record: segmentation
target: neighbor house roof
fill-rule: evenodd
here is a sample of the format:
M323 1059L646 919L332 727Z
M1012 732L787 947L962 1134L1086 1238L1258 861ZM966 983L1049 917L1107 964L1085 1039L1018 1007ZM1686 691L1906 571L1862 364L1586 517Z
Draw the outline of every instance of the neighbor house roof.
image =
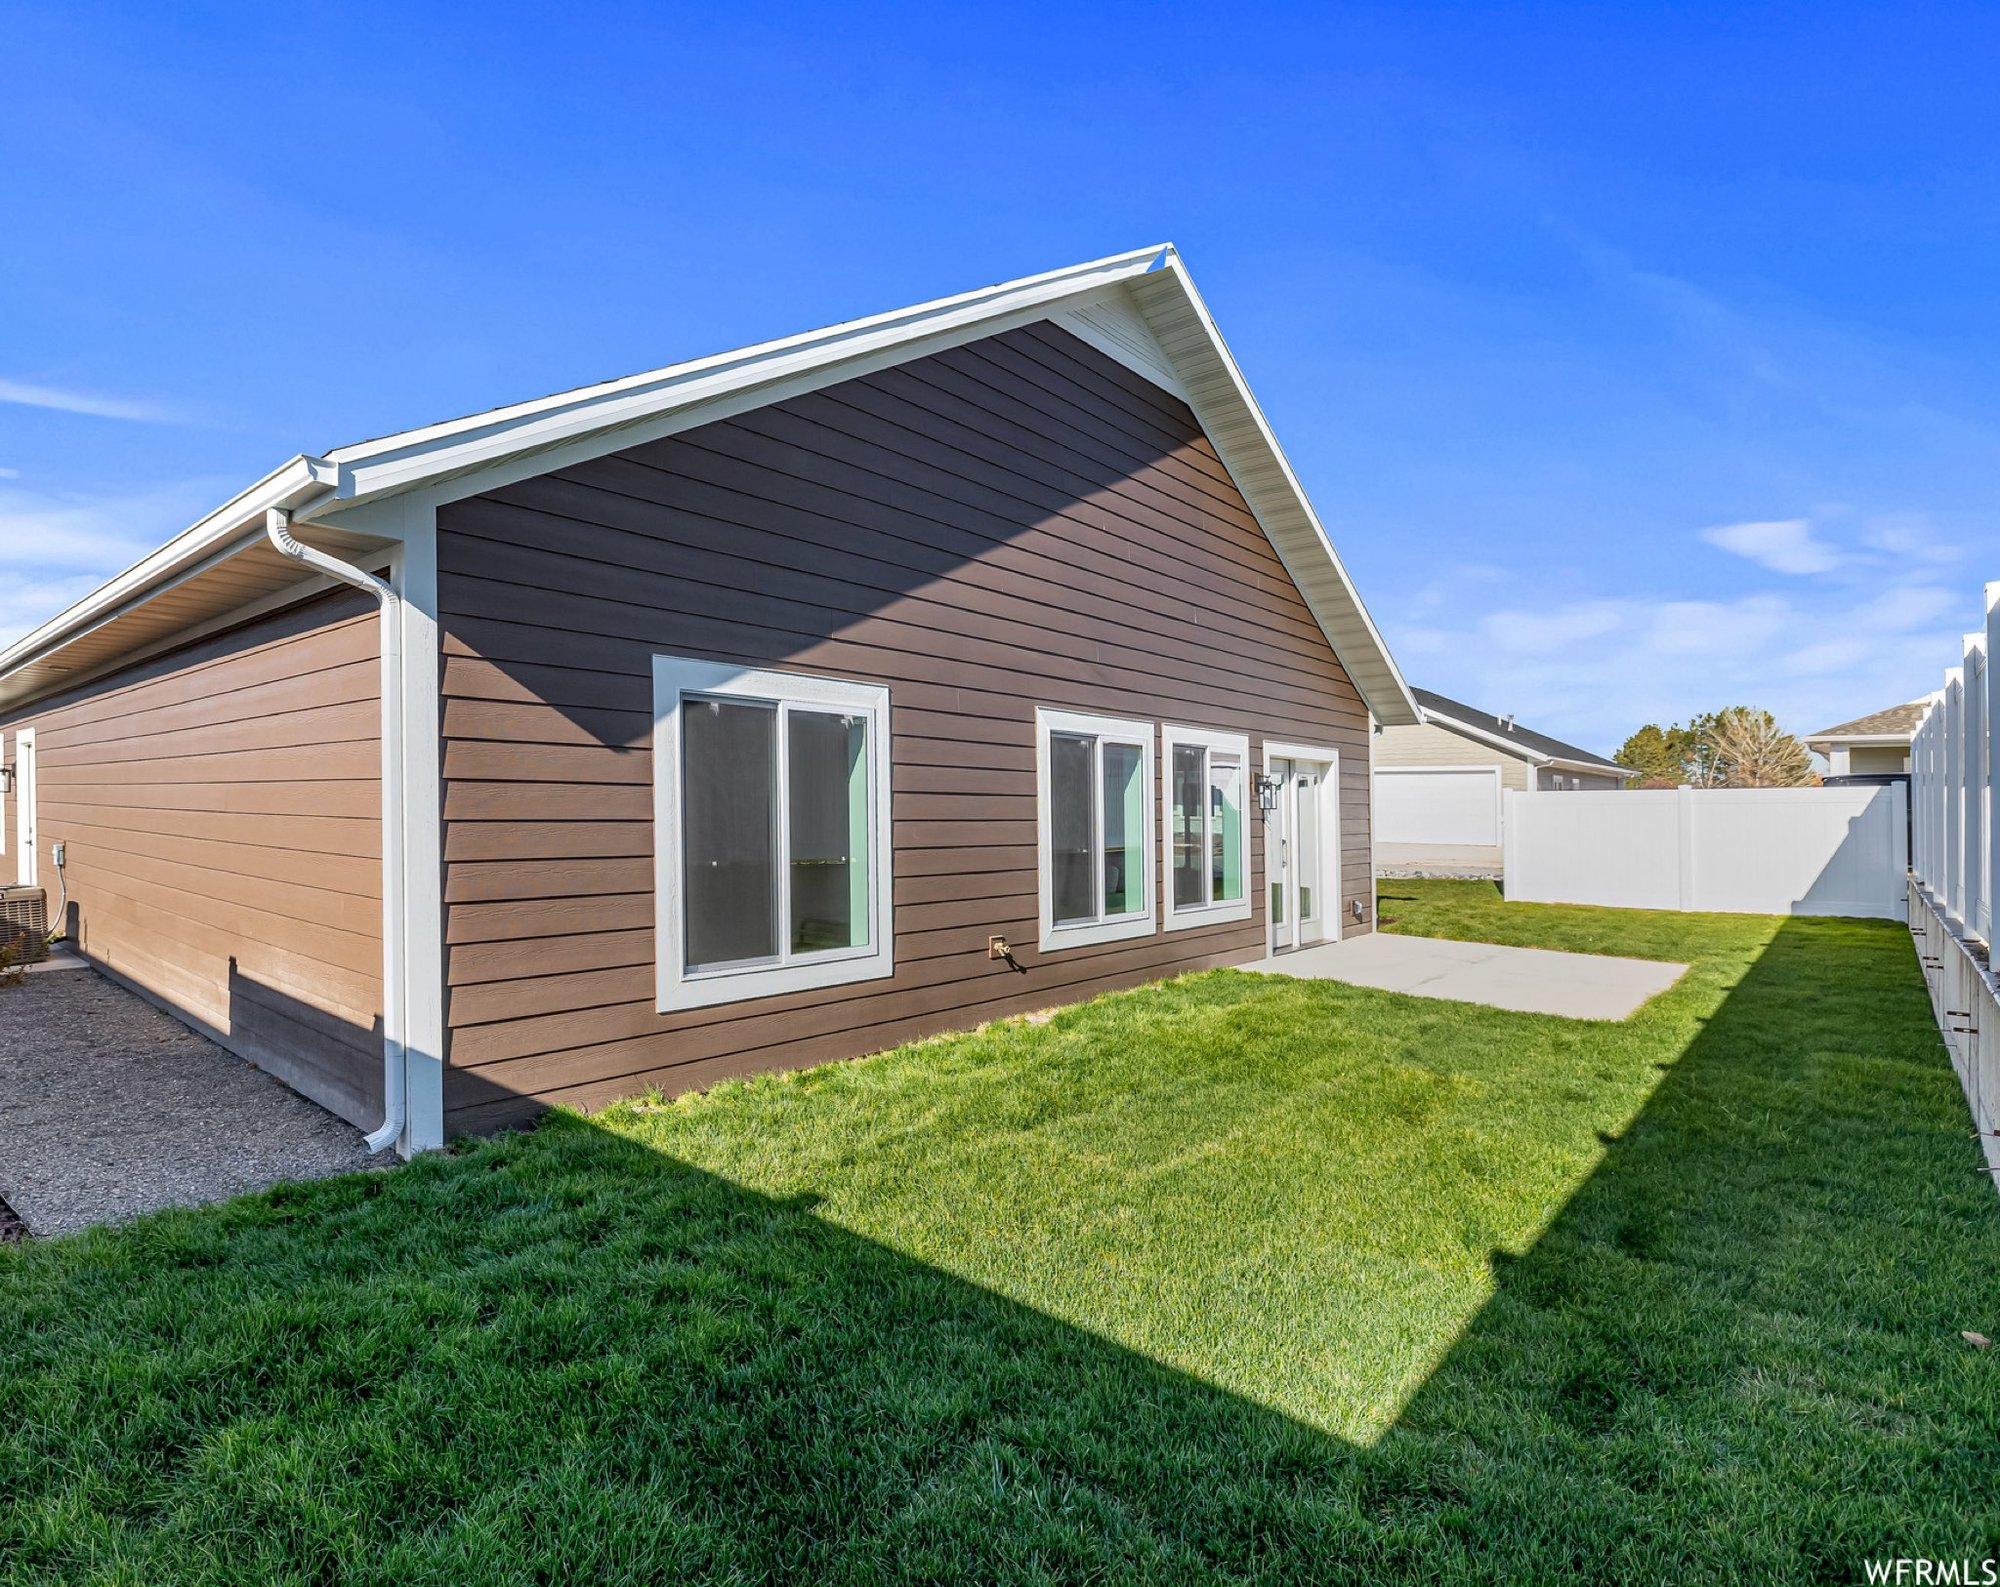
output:
M1426 721L1456 729L1509 750L1531 762L1612 775L1630 776L1630 770L1602 756L1521 726L1513 722L1424 689L1412 691Z
M1908 742L1920 725L1930 701L1920 700L1886 708L1807 736L1806 742L1810 745L1826 742Z
M294 459L0 654L0 708L11 707L172 643L297 583L298 568L268 547L262 529L267 508L286 509L298 537L347 558L394 543L379 505L400 496L412 508L431 508L501 482L622 449L1041 319L1052 320L1186 400L1257 518L1375 719L1391 725L1418 721L1416 703L1175 249L1164 244L1083 264Z

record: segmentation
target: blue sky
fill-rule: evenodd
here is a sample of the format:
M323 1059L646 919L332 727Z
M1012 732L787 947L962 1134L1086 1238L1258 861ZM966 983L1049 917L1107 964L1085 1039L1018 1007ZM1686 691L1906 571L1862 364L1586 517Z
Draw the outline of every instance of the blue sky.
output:
M1933 688L2000 563L2000 11L1821 6L824 7L381 7L7 5L0 13L9 84L0 101L0 640L25 630L287 456L1160 240L1178 243L1410 680L1607 750L1636 724L1749 701L1805 731Z

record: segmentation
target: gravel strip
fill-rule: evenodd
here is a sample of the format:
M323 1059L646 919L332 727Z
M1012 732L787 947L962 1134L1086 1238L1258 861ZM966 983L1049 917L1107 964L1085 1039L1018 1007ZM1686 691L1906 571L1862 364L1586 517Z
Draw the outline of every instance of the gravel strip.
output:
M358 1130L94 971L30 976L23 985L0 988L0 1195L35 1237L69 1233L97 1224L120 1222L165 1207L203 1204L289 1180L320 1178L396 1162L393 1152L369 1156Z

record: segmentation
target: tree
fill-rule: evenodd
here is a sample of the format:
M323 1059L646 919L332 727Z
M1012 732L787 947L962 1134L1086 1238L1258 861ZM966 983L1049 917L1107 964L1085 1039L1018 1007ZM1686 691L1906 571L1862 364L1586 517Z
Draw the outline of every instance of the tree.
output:
M1736 714L1749 712L1747 707L1730 707L1720 711L1694 717L1681 729L1688 746L1688 774L1685 780L1697 787L1719 787L1728 785L1731 767L1718 736L1723 725Z
M1703 734L1723 786L1743 788L1808 786L1817 782L1807 749L1792 735L1784 731L1769 712L1736 706L1708 720Z
M1663 729L1658 724L1648 723L1629 736L1615 757L1619 764L1630 768L1641 785L1676 785L1687 779L1688 756L1684 729L1678 727Z
M1615 758L1632 769L1640 786L1659 787L1687 784L1699 787L1799 786L1814 781L1808 753L1794 737L1782 731L1769 712L1738 706L1692 717L1688 722L1664 727L1649 722L1630 736Z

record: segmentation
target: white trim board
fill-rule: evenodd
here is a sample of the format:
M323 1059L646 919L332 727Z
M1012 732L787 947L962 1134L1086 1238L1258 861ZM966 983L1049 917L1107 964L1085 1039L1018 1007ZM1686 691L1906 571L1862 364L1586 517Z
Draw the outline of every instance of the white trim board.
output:
M655 654L653 661L656 962L656 1008L661 1014L890 977L894 971L890 689L881 685ZM682 833L683 701L687 695L735 696L776 707L780 727L787 706L817 707L863 716L867 724L869 938L863 946L795 955L782 942L789 916L782 835L773 853L779 891L774 902L779 933L777 953L773 960L690 969L686 966L686 887ZM778 804L772 818L781 823L789 774L784 743L776 739L774 749Z
M1037 707L1035 717L1039 950L1048 953L1076 947L1152 935L1159 929L1155 855L1156 724L1152 722ZM1053 839L1050 736L1059 733L1085 735L1100 741L1093 755L1093 889L1098 908L1095 919L1058 924L1054 917ZM1111 917L1103 916L1103 866L1095 861L1104 851L1102 741L1138 746L1141 752L1138 850L1141 855L1142 904L1139 910Z
M1551 765L1588 774L1628 777L1634 774L1628 769L1611 762L1577 759L1555 755L1426 706L1422 711L1425 723L1439 726L1499 749L1532 765Z
M1322 886L1330 868L1333 910L1322 918L1328 928L1324 941L1339 941L1345 929L1344 902L1344 861L1340 807L1341 756L1337 748L1266 739L1261 747L1265 775L1269 775L1272 761L1281 759L1325 764L1327 772L1320 785L1322 848ZM1274 929L1266 915L1266 948L1272 943ZM1268 858L1265 887L1268 895ZM1373 884L1371 859L1371 890Z
M258 554L252 534L268 506L288 509L296 532L316 541L361 530L364 504L411 493L429 507L652 439L1037 320L1051 320L1188 401L1362 697L1379 721L1400 725L1420 720L1413 698L1176 252L1166 246L1142 249L730 352L295 459L0 655L0 701L24 700L57 686L47 662L96 627L127 618L178 580L191 587L215 566L205 559ZM352 544L321 547L351 555Z
M13 797L16 827L16 880L19 885L31 887L37 885L39 821L38 800L38 763L35 728L23 726L15 734L15 783Z
M1252 823L1262 818L1255 791L1255 768L1246 734L1162 724L1161 730L1160 765L1159 873L1163 928L1171 932L1245 920L1252 917L1256 882L1252 865ZM1239 849L1240 899L1186 906L1177 905L1173 895L1173 752L1182 745L1237 756L1242 773L1239 791ZM1204 826L1204 870L1206 875L1208 790L1205 777L1203 792Z

